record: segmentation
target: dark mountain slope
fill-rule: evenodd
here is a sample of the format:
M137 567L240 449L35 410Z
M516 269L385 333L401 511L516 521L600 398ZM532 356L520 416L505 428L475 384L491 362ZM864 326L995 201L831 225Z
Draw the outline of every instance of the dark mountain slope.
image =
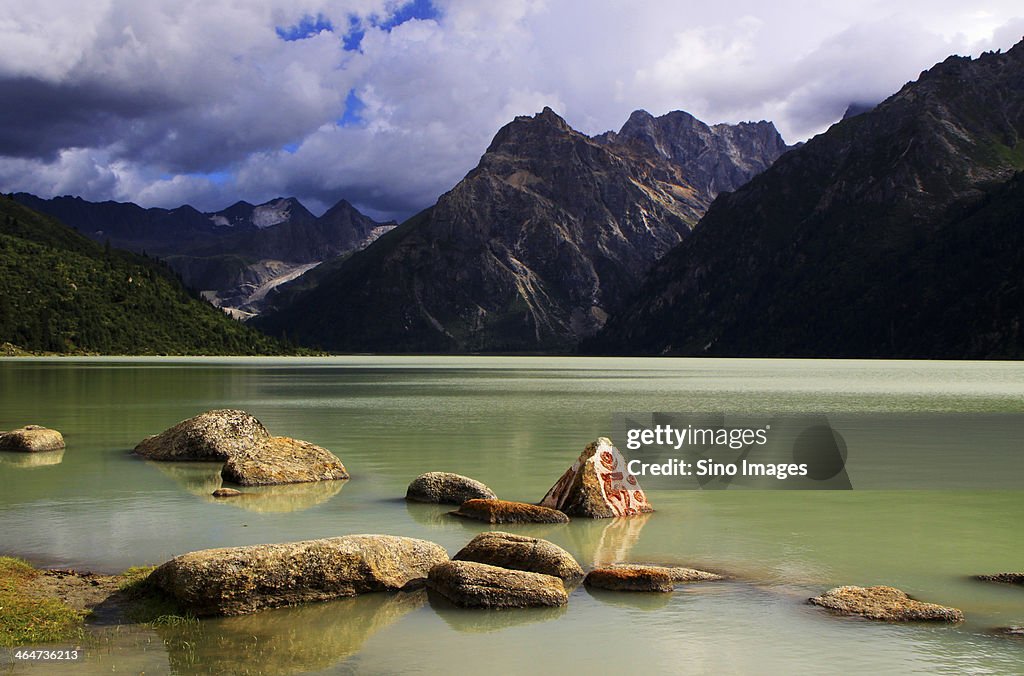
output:
M586 351L643 354L694 354L759 356L1020 357L1022 180L1014 175L1024 164L1024 46L1018 45L1005 54L986 54L976 60L952 56L872 110L847 119L785 156L741 189L718 198L691 236L662 260L629 308L615 316L603 333L584 347Z

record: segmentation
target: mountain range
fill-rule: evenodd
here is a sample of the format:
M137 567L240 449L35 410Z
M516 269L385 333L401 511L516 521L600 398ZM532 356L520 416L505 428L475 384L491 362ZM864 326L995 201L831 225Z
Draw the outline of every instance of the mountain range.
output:
M205 213L186 205L173 209L143 208L131 203L106 202L96 203L69 196L44 199L25 193L17 193L11 196L23 205L55 217L96 241L132 251L158 256L179 273L186 284L200 292L215 305L237 311L236 316L247 317L258 312L268 291L322 262L364 247L396 224L379 223L362 214L344 199L316 218L296 198L278 198L259 205L240 201L221 211Z
M330 350L408 352L565 352L598 330L638 287L652 264L687 236L719 191L733 189L770 164L786 147L772 123L707 126L682 111L655 118L642 111L633 114L619 133L591 138L573 129L549 107L535 116L520 116L498 131L476 168L433 205L337 267L310 290L256 322L263 329Z
M158 256L214 303L251 318L250 326L310 346L339 352L502 353L569 353L665 355L953 358L1020 358L1024 353L1020 324L1024 309L1024 233L1024 46L1023 42L1005 53L948 58L878 105L854 102L837 124L803 144L788 147L770 122L707 125L681 110L658 117L636 110L619 130L591 137L573 129L549 107L534 116L519 116L499 130L474 170L428 208L399 225L374 222L344 200L318 218L291 197L204 214L187 206L169 210L17 194L19 202L62 219L92 239Z
M7 197L0 197L0 343L9 343L4 352L17 351L15 347L40 352L123 354L290 354L294 349L226 316L224 312L190 294L166 264L144 256L101 245L85 237L55 219L32 210Z

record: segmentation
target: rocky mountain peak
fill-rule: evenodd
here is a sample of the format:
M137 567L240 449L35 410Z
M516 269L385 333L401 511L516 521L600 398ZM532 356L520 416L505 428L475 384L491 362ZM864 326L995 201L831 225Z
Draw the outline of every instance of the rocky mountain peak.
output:
M542 112L531 116L518 116L498 131L487 149L486 153L494 153L509 152L515 154L520 146L530 146L534 144L546 142L553 137L571 135L582 137L584 136L571 128L566 121L549 107L545 107Z
M639 152L654 153L681 169L683 174L692 185L712 198L721 192L734 190L768 167L782 154L789 149L772 123L766 121L708 125L687 112L677 109L657 118L642 109L633 112L618 132L608 132L594 138L600 143L630 147Z

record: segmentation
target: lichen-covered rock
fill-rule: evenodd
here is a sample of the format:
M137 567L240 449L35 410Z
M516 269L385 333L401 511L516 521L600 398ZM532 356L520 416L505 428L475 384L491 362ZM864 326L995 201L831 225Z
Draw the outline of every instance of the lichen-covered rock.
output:
M607 518L632 515L654 511L635 476L628 472L625 459L608 438L602 437L587 445L577 460L562 476L540 501L540 505L557 509L569 515L590 518Z
M408 485L406 500L430 503L444 503L460 505L464 502L471 499L497 499L497 495L483 483L468 477L457 474L445 472L428 472L417 477Z
M861 616L870 619L890 621L932 621L955 622L963 621L963 613L958 609L914 600L901 590L886 586L861 587L853 586L842 586L830 590L818 596L809 599L810 603L844 614Z
M19 429L0 433L0 451L23 452L34 453L60 450L65 448L65 442L60 432L36 425L27 425Z
M226 481L245 486L260 486L330 480L348 479L349 475L340 460L327 450L311 443L284 437L271 437L256 449L228 457L220 475Z
M1014 572L1004 572L1002 573L977 575L975 578L982 581L995 582L1009 584L1024 585L1024 573Z
M156 569L149 579L173 598L186 610L198 616L244 614L267 608L356 595L367 592L405 590L423 585L431 568L449 560L446 551L438 545L424 540L386 535L350 535L338 537L298 542L203 550L176 557Z
M639 564L614 564L612 568L620 570L640 569L645 570L652 570L665 572L669 576L673 583L680 584L708 581L718 581L726 579L725 576L715 573L683 567L647 565Z
M563 582L574 583L579 581L585 573L576 560L568 552L554 544L542 539L497 531L478 534L451 559L456 560L471 561L505 568L545 574L560 578Z
M509 569L470 561L450 561L436 566L430 570L427 582L428 588L435 591L455 605L476 608L491 608L561 606L567 603L568 597L561 579L550 575Z
M225 461L232 456L251 451L269 440L271 435L259 420L244 411L232 409L221 409L208 411L178 423L161 433L146 438L135 447L134 453L152 460L183 461Z
M619 567L594 569L587 574L584 580L586 586L616 591L665 592L672 592L674 587L672 577L665 568L645 567Z
M226 481L249 486L282 484L345 479L350 478L341 460L325 449L310 443L289 438L272 436L258 419L243 411L231 409L209 411L179 423L160 434L148 437L135 447L134 452L151 460L170 461L224 461L222 476Z
M524 503L493 499L472 499L463 503L458 510L449 513L453 515L478 520L493 524L518 523L566 523L570 520L565 514L555 509Z

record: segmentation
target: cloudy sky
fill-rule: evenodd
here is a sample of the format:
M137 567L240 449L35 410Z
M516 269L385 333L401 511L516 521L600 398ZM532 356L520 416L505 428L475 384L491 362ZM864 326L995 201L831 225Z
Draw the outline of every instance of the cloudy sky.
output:
M474 0L6 0L0 24L0 191L29 191L46 197L67 194L169 207L187 203L206 210L218 210L241 198L256 203L281 195L295 195L316 213L344 197L373 216L402 218L430 204L474 166L497 129L518 114L533 114L549 104L576 128L590 134L618 128L635 108L658 114L681 108L709 123L770 119L791 144L819 132L840 117L849 102L877 102L949 54L976 55L988 49L1007 49L1024 36L1024 9L1018 0L968 3L946 0L813 2L779 1Z

